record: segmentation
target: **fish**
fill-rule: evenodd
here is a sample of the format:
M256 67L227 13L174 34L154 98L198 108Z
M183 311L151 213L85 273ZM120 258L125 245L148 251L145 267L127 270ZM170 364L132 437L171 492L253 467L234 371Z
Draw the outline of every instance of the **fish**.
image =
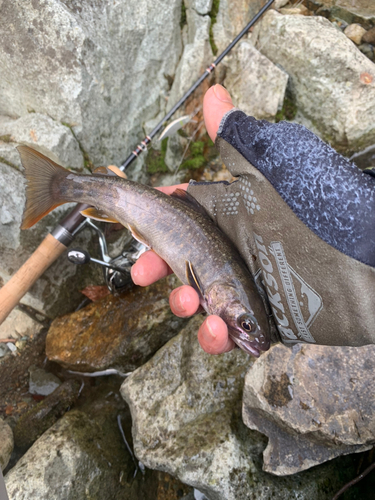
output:
M21 229L28 229L56 207L69 202L85 203L91 206L82 215L120 223L129 229L135 238L149 247L163 259L183 283L191 286L198 292L201 305L208 314L217 315L225 321L230 336L241 349L256 357L270 348L269 319L253 277L235 246L213 221L202 206L186 191L178 189L169 196L149 186L116 176L108 176L95 173L84 175L73 173L32 148L24 145L18 147L27 182L26 203Z

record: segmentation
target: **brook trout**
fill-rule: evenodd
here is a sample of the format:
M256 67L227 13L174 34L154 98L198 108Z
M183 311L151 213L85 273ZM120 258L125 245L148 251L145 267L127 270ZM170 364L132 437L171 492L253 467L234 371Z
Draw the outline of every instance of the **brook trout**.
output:
M228 326L229 335L240 348L255 356L268 349L270 345L269 325L265 309L256 286L249 271L238 252L228 238L213 222L200 204L189 193L178 189L170 196L150 187L118 177L112 177L98 174L80 175L70 172L38 152L26 146L18 147L28 184L26 194L27 201L21 229L29 228L56 207L67 202L85 203L94 207L82 213L87 216L94 216L97 210L101 212L103 220L119 222L130 229L134 237L154 250L171 268L183 283L191 285L198 292L202 306L208 313L220 316Z

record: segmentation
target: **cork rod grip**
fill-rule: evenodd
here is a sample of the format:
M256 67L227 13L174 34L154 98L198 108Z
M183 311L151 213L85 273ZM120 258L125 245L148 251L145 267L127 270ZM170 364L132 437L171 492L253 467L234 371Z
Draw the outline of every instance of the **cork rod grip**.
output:
M49 233L39 246L30 257L16 273L0 290L0 324L3 322L20 300L43 273L64 251L67 247L61 243Z

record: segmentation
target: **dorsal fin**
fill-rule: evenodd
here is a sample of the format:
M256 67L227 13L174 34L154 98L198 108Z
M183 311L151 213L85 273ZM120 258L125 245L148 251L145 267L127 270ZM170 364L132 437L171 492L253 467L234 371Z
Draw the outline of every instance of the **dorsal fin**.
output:
M207 217L209 217L208 213L207 212L203 206L191 195L186 191L182 189L178 188L170 195L170 196L178 200L194 210L199 213Z

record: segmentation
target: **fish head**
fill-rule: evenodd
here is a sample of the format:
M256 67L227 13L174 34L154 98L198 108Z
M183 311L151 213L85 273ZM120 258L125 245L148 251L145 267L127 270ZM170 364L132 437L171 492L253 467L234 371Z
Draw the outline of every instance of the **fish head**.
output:
M222 316L228 327L228 333L233 340L239 347L255 357L259 357L261 351L267 351L270 346L270 336L268 322L264 313L256 316L254 315L253 311L250 311L240 303L231 303Z

